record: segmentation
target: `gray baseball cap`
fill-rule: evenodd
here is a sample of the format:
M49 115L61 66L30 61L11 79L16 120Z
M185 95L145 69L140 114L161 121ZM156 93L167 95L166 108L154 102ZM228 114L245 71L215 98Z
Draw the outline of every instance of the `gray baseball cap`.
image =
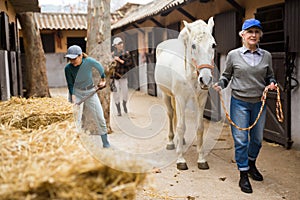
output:
M67 51L67 54L65 56L66 58L73 59L77 58L78 56L82 54L82 50L80 46L76 45L73 45L69 47Z
M121 38L119 37L115 37L117 38L114 38L112 46L118 45L119 43L123 42Z

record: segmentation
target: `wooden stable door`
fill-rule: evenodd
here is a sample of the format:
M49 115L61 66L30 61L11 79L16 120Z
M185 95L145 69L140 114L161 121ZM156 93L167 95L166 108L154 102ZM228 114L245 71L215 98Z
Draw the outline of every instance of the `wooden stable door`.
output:
M282 123L277 120L276 113L276 108L277 92L269 91L267 97L267 101L266 105L267 113L265 126L264 133L264 138L267 140L278 143L284 146L288 149L291 147L292 143L291 139L290 126L290 103L289 92L286 88L285 77L286 66L284 65L285 61L285 53L273 53L272 56L273 67L276 79L280 88L280 97L282 105L284 116L284 120Z

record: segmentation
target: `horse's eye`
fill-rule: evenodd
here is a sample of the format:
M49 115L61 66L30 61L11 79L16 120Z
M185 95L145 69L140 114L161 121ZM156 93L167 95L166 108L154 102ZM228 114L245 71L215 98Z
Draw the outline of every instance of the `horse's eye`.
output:
M216 48L217 46L214 42L212 45L212 48Z
M196 49L196 45L194 43L192 46L192 49Z

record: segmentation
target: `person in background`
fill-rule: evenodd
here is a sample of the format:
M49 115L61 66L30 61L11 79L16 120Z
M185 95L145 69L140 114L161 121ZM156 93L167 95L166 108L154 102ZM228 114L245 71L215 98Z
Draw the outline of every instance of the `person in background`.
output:
M270 53L263 49L259 48L259 41L263 34L260 21L255 19L248 19L243 23L242 28L239 34L242 39L243 46L230 51L227 55L225 69L220 78L218 83L213 86L217 92L226 87L231 79L231 91L230 116L233 122L238 126L242 128L246 128L253 124L260 110L262 104L261 99L264 90L266 86L271 90L277 89L277 85L274 76L272 66L272 57ZM242 191L246 193L253 193L252 187L248 178L248 174L254 181L263 181L263 177L256 167L256 161L262 146L263 134L266 116L266 108L264 107L260 118L255 126L250 131L240 130L231 125L231 130L234 141L235 151L235 158L240 175L239 185Z
M128 93L128 75L127 73L132 69L133 61L132 63L132 58L129 52L124 50L124 45L123 41L120 37L116 37L113 41L112 45L114 48L114 50L112 54L114 59L117 63L117 65L114 74L110 77L114 79L115 79L115 84L117 89L113 94L113 98L117 108L118 114L118 116L121 116L121 105L120 107L121 99L121 95L123 101L122 101L124 112L127 113L128 111L127 107Z
M102 65L99 62L83 53L81 48L77 45L73 45L68 48L67 53L65 56L69 62L65 67L65 76L67 83L69 94L69 102L74 103L79 102L81 99L95 91L95 87L93 83L92 74L92 68L94 67L99 73L101 77L100 81L97 86L100 88L104 88L106 84L104 69ZM82 120L83 128L87 130L92 134L100 135L104 148L109 148L110 144L108 140L107 132L106 121L104 117L103 110L99 99L96 92L92 97L88 98L84 103L83 108Z

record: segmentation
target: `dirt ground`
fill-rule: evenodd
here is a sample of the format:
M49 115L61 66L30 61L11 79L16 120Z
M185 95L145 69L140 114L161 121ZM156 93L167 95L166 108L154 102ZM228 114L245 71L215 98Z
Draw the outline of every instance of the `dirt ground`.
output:
M262 149L259 157L257 163L259 169L264 176L264 181L260 182L256 182L250 179L254 193L250 194L243 193L238 186L239 174L233 158L233 144L230 132L230 127L226 124L222 122L213 122L205 119L205 137L204 142L206 158L210 166L210 170L199 170L197 167L197 156L194 131L195 125L194 118L195 114L193 108L188 108L186 114L187 114L186 149L185 156L189 169L185 171L180 171L176 169L176 154L175 150L167 151L165 148L167 140L167 133L168 127L166 119L166 115L162 101L158 98L147 95L137 91L131 91L128 103L129 114L124 114L120 117L116 116L116 108L112 103L111 108L111 122L114 133L108 135L114 150L108 154L110 160L127 161L136 158L145 164L148 175L146 182L138 189L136 199L139 200L158 200L162 199L189 200L208 199L241 200L245 199L261 200L278 199L296 200L300 199L300 149L293 149L287 150L282 146L264 141ZM66 89L50 89L52 96L60 95L66 95ZM104 151L99 148L95 154L105 155ZM93 138L92 140L97 146L101 140ZM100 158L100 161L110 165L111 163Z

